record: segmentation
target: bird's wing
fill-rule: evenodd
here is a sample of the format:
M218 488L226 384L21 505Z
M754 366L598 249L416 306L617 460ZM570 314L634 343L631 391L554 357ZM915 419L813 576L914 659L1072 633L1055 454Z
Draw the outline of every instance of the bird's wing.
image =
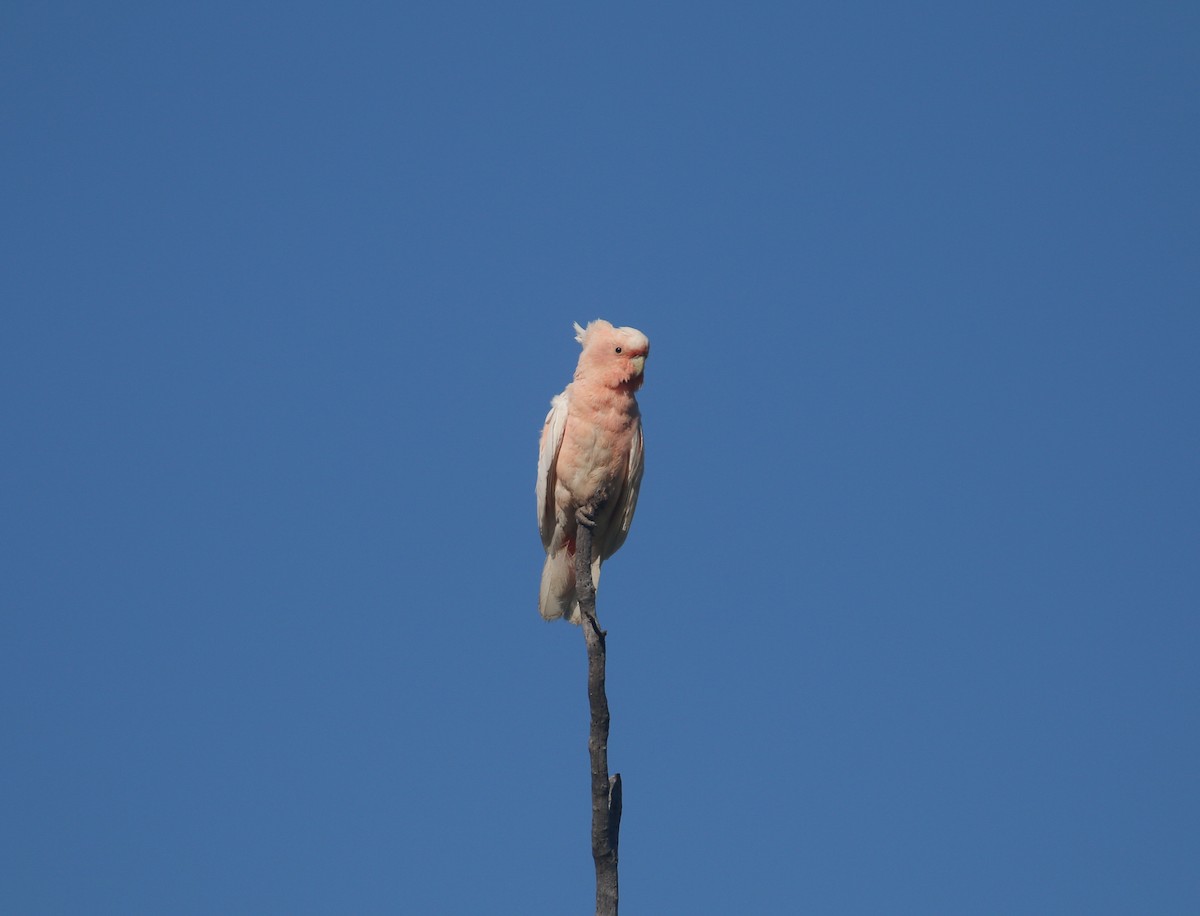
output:
M544 548L549 550L556 525L555 493L557 457L561 446L568 412L568 400L565 392L554 397L541 434L536 488L537 508L539 529Z
M615 503L603 546L603 555L607 558L616 552L623 544L629 532L636 507L643 473L644 448L640 418L634 427L628 462L623 485Z

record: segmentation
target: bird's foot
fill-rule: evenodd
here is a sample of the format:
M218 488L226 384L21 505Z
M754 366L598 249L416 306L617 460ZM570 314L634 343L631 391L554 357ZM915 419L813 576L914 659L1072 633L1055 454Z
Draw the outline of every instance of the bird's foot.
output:
M589 529L593 529L595 526L594 512L588 507L581 507L576 510L576 519L579 524Z

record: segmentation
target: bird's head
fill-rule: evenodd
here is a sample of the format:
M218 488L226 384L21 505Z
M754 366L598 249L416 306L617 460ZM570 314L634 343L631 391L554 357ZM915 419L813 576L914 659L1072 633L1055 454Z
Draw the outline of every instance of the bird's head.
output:
M640 331L631 327L615 327L608 321L597 319L583 328L575 323L576 337L583 349L574 378L597 382L607 387L633 391L640 389L643 380L644 366L649 353L649 339Z

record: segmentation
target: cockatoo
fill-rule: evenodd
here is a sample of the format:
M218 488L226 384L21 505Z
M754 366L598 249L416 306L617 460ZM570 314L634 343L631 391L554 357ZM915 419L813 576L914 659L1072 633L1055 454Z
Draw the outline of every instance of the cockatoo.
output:
M572 383L554 399L541 434L536 489L538 521L546 558L541 579L539 609L546 621L565 617L576 625L582 621L575 593L575 552L578 509L594 510L592 580L598 585L601 564L621 547L630 529L643 472L643 445L640 415L634 393L642 386L644 365L649 352L649 341L643 333L631 327L616 328L605 320L590 321L586 329L575 323L576 339L583 347Z

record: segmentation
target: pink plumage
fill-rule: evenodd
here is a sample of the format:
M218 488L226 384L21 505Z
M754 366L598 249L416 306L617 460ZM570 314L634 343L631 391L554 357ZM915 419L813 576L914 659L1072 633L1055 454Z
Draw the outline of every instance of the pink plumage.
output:
M547 621L565 617L577 625L581 620L575 596L574 552L577 526L576 509L595 506L592 575L598 585L601 564L621 547L628 533L636 506L643 468L643 449L640 414L634 393L641 387L650 342L642 332L630 327L615 328L607 321L595 320L585 329L576 324L577 339L583 347L572 384L554 398L541 435L536 491L540 534L547 555L542 575L539 602L540 613Z

